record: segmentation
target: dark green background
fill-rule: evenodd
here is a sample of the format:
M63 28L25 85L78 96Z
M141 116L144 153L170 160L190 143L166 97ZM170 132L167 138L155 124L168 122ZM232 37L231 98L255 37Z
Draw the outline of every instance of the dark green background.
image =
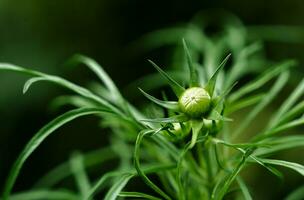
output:
M284 25L297 25L304 26L304 0L279 0L257 1L231 0L223 1L219 0L201 1L190 0L186 1L144 0L52 0L48 1L36 0L19 1L15 0L0 0L0 62L8 62L63 76L80 84L84 84L95 76L84 68L70 69L63 66L64 62L75 53L83 53L95 59L102 64L118 85L123 88L134 79L152 71L146 61L149 57L160 62L166 55L164 50L160 49L158 54L154 52L142 54L136 51L131 54L128 50L128 45L143 34L161 28L188 21L196 13L201 10L226 10L238 15L246 25L259 25L263 24ZM25 144L36 131L49 120L55 117L58 112L50 112L47 105L53 97L67 92L49 84L36 85L26 94L22 96L22 86L25 80L23 76L5 72L0 72L0 189L11 165ZM95 117L79 120L61 129L41 146L33 155L26 164L17 182L16 190L27 189L42 174L57 164L67 159L71 152L76 149L84 151L94 149L107 142L107 136L108 132L98 129ZM276 60L293 57L300 60L300 69L303 73L303 64L304 40L303 43L293 44L267 43L267 50L268 56ZM273 196L267 194L263 195L265 184L256 187L264 198L279 198L299 184L299 180L289 182L290 186L282 185L274 178L261 172L258 176L266 183L268 189L274 187Z

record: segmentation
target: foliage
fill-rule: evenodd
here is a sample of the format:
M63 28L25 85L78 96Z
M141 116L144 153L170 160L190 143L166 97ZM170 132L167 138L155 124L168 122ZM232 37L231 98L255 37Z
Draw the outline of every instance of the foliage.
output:
M156 105L161 107L157 113L147 113L130 104L122 95L119 90L101 66L92 59L82 55L76 55L69 61L70 65L85 64L96 74L102 84L97 87L98 91L92 91L59 77L42 73L7 63L0 63L0 70L24 73L33 76L24 85L24 94L35 83L42 81L51 82L71 90L77 95L59 97L54 105L61 106L69 103L77 108L61 115L39 130L27 144L13 165L6 181L2 199L91 199L102 190L106 192L104 199L131 198L158 199L206 199L221 200L228 194L252 200L250 189L246 185L240 173L247 167L254 164L260 165L275 175L281 177L281 173L275 166L286 167L304 176L304 166L293 162L269 158L269 156L283 150L304 146L304 137L300 135L290 135L287 130L304 125L304 78L288 96L272 116L263 130L256 132L253 137L246 135L250 127L254 126L256 118L275 98L279 97L290 76L289 69L297 63L292 60L275 63L264 58L262 54L263 43L248 39L246 29L238 20L228 15L221 26L223 32L208 35L205 29L207 22L197 17L188 25L158 31L143 37L137 42L146 50L169 44L175 46L171 73L168 73L152 61L149 61L159 74L153 76L153 80L166 80L167 85L159 84L151 85L151 76L142 79L140 92L152 102L145 109L151 111ZM109 127L114 141L110 146L95 152L83 154L79 153L72 155L71 159L51 171L39 180L34 189L16 194L11 192L22 167L29 157L49 135L65 124L74 119L86 115L95 115L102 121L103 125ZM210 96L210 107L200 115L190 116L180 108L179 97L190 87L202 87ZM115 158L121 161L118 168L92 180L87 177L91 167L104 162L108 162ZM130 180L138 177L155 192L149 194L139 191L125 191L124 189ZM69 191L55 186L68 176L73 176L79 191ZM242 120L233 121L233 117L242 109L248 109L246 116ZM262 73L252 80L240 85L235 83L247 75L254 75ZM290 195L289 199L301 199L303 188ZM146 90L154 90L164 94L162 99L150 95ZM149 174L154 174L160 179L157 183ZM115 152L113 148L121 148L122 153ZM167 89L172 88L174 97Z

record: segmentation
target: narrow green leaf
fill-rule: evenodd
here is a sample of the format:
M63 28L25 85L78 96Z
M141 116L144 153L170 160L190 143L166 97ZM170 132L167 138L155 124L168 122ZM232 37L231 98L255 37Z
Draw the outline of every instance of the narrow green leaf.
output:
M293 135L291 136L287 136L275 138L272 137L261 142L262 143L266 143L270 145L272 147L270 148L261 148L257 149L254 153L255 156L260 156L258 157L265 156L284 150L286 150L297 147L304 147L304 135Z
M111 178L125 176L131 175L132 174L133 176L137 176L138 174L136 170L132 169L133 170L122 170L112 171L105 174L101 176L98 180L94 185L90 191L87 197L84 198L84 200L86 200L93 197L104 185L106 181L107 181ZM175 168L175 164L159 164L157 165L151 165L144 167L143 168L143 172L147 174L152 173L160 172L161 171ZM125 177L126 180L127 177Z
M87 196L91 186L90 187L90 182L85 170L83 156L79 153L75 153L71 156L70 163L70 167L72 172L73 172L75 180L77 184L79 190L82 197L86 197Z
M15 162L8 175L8 177L4 187L3 198L3 200L8 200L8 198L16 180L19 173L23 165L28 158L37 147L52 133L57 129L63 125L71 121L76 118L87 115L97 114L100 113L105 112L104 110L91 108L80 108L82 109L78 109L72 110L61 115L50 122L37 132L27 144Z
M47 79L43 77L35 77L33 78L32 78L26 81L23 88L23 94L25 94L28 90L31 85L36 82L41 81L47 81Z
M119 110L108 102L101 98L97 96L85 88L79 86L62 78L56 76L44 74L44 73L39 72L14 65L9 64L5 63L0 63L0 70L12 71L27 74L36 77L42 77L41 80L43 80L51 82L64 87L74 92L91 100L120 115L122 115L121 111ZM25 92L31 84L35 82L40 81L40 79L32 79L34 80L30 81L25 85L29 85L24 88Z
M283 116L282 115L282 119L281 119L279 124L281 125L289 121L290 121L295 118L304 113L304 100L302 101L295 106Z
M280 160L270 159L259 159L263 162L268 164L281 166L292 169L293 170L299 173L303 176L304 176L304 166L300 164L292 162Z
M143 95L150 100L155 103L165 108L174 110L178 110L179 108L178 102L172 101L166 101L160 100L152 96L145 92L140 88L138 88Z
M188 68L189 66L190 76L190 87L198 86L199 85L199 81L197 71L194 64L193 63L192 58L188 49L185 39L183 37L182 43L183 41L184 54L185 52Z
M162 118L146 119L141 119L140 121L146 122L159 123L177 123L184 122L188 121L188 117L186 115L182 114L178 115L177 115L170 117L166 118Z
M135 176L132 174L125 174L121 176L118 180L110 189L105 196L104 200L116 200L119 195L119 194L121 191L132 177Z
M237 82L236 82L222 92L216 99L217 102L219 102L223 101L228 94L230 94L230 93L232 90L237 84Z
M212 199L215 200L222 200L225 195L233 182L237 177L240 172L243 168L245 164L247 159L250 155L252 153L251 151L247 151L242 157L241 161L238 164L229 175L225 176L214 189L212 193Z
M142 131L138 134L135 145L134 156L134 165L138 174L147 185L156 192L161 195L164 199L169 200L171 200L171 198L163 191L156 185L146 176L144 172L141 168L139 158L140 160L140 145L145 135L150 134L154 132L156 132L152 130L147 130L149 131Z
M297 63L293 60L289 60L282 63L271 68L262 74L261 76L242 87L238 90L232 94L230 95L229 100L230 102L234 102L247 94L253 91L262 87L266 83L273 78L283 72L287 70L291 67L295 65Z
M230 105L226 107L226 113L229 114L242 109L249 106L253 105L262 100L266 95L267 94L262 93L261 94L253 95L248 97L235 102Z
M226 57L218 67L211 77L208 81L206 85L205 84L205 89L206 89L212 98L213 95L215 86L217 78L217 77L220 71L225 65L229 58L230 58L231 54L227 54L229 55L227 56Z
M304 117L300 118L295 120L282 125L281 125L278 127L274 129L272 129L264 133L265 137L267 136L268 137L271 135L273 135L279 132L285 131L285 130L296 127L297 126L304 125Z
M48 173L43 176L36 182L34 187L43 188L50 188L64 179L72 175L72 173L69 162L64 162L48 172ZM93 167L109 160L111 160L117 157L117 154L109 147L98 149L83 155L84 157L84 165L86 169Z
M137 192L120 192L119 196L122 197L126 197L139 198L151 200L161 200L161 199L148 194Z
M123 99L118 89L115 84L109 76L105 71L101 65L100 65L94 60L88 57L83 55L78 54L76 55L75 55L71 58L70 63L83 63L89 67L98 77L105 85L108 89L109 90L111 95L114 96L114 99L119 100Z
M242 122L233 134L233 138L234 138L238 137L240 133L242 133L245 129L254 119L275 97L283 87L286 83L288 79L289 75L289 73L287 72L283 72L277 79L275 83L273 85L269 92L262 101L253 108L253 109L248 115Z
M60 96L53 99L49 107L50 107L50 110L55 110L63 106L70 105L77 107L94 107L98 107L98 104L97 104L93 102L88 99L78 95L62 95L64 96Z
M189 149L192 149L197 141L198 136L201 131L202 127L203 127L204 123L200 121L192 121L192 134L191 141L189 147Z
M284 102L276 113L271 117L271 121L269 123L267 127L267 129L269 129L278 125L281 119L286 112L287 114L287 111L291 109L291 108L296 102L304 93L304 78L297 87L289 96Z
M262 46L261 42L257 41L259 42L255 42L241 49L235 59L235 61L232 66L227 75L225 82L226 87L225 88L229 87L230 85L243 75L244 75L244 73L248 71L249 66L248 66L250 62L248 61L250 60L249 56L250 56L260 50L261 50Z
M250 194L249 190L242 178L241 178L239 175L236 179L238 183L238 185L239 185L242 192L245 200L252 200L252 198Z
M257 78L249 83L245 86L241 88L240 89L240 90L236 92L231 96L231 100L235 100L238 99L248 93L263 86L263 85L274 77L287 70L291 67L292 67L297 64L296 63L294 60L289 60L285 61L280 64L276 65L272 67Z
M152 61L150 60L148 60L161 75L165 78L166 78L169 84L172 88L177 96L178 97L183 93L185 89L173 79L164 71Z

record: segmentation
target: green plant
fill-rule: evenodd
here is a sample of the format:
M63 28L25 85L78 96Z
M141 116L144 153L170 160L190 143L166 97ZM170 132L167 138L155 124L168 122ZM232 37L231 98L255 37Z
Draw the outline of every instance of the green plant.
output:
M152 76L152 80L162 84L153 85L149 76L141 80L141 86L147 90L158 90L167 84L173 91L175 96L163 92L163 100L154 97L140 89L144 96L153 102L145 107L150 112L141 111L127 101L107 74L94 60L82 55L77 55L72 58L70 64L84 63L96 74L103 84L97 87L92 91L56 76L46 74L10 64L0 63L0 70L19 72L33 76L25 84L23 90L24 94L35 82L46 81L51 82L73 91L76 95L60 97L54 101L56 105L72 104L77 108L60 115L37 132L23 150L12 167L7 179L3 194L3 200L12 199L43 199L47 197L51 199L92 199L101 189L108 188L104 200L120 198L136 197L144 199L210 199L219 200L232 193L236 198L252 199L250 192L239 172L251 164L261 165L278 177L284 176L275 166L281 166L294 170L304 177L304 166L288 161L268 158L271 154L291 148L304 146L304 135L286 135L287 130L304 124L304 102L302 98L304 93L304 79L287 97L271 118L263 130L259 130L253 137L245 136L248 128L254 126L256 117L278 96L288 81L290 68L296 64L292 59L273 65L259 53L262 48L261 42L248 43L244 28L234 18L228 23L224 23L225 34L218 37L209 37L196 25L187 26L159 31L143 38L145 46L170 43L177 44L173 61L176 69L168 73L151 61L150 62L159 73ZM11 194L14 184L23 165L31 154L51 134L57 129L76 118L87 115L95 115L100 118L103 124L111 129L112 145L95 152L84 154L78 153L72 155L70 160L57 167L39 180L36 188L19 194ZM91 182L87 175L90 167L108 161L114 158L120 159L120 166ZM143 182L155 192L150 194L124 191L124 187L134 177L140 177ZM68 176L74 176L79 191L56 189L56 184ZM256 74L269 65L273 66L254 79L242 85L236 85L236 81L250 73ZM235 125L233 119L236 112L249 107L246 116ZM303 188L290 196L301 199ZM156 182L148 175L155 174L160 180ZM230 51L233 59L228 64ZM270 88L267 93L259 88ZM180 42L181 38L185 38L181 46ZM229 55L221 62L224 55ZM204 56L203 63L199 57ZM155 104L163 108L155 108ZM180 56L181 50L185 56Z

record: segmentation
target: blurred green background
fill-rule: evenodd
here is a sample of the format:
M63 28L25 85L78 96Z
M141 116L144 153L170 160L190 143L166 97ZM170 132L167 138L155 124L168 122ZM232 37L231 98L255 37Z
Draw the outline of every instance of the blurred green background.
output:
M160 63L166 63L167 49L159 49L155 52L144 52L130 51L130 44L145 33L162 28L188 22L196 13L202 10L225 10L231 12L237 16L247 25L291 25L304 26L304 0L261 1L227 0L183 0L170 1L158 0L92 0L88 1L80 0L55 0L51 1L31 0L24 1L10 0L0 0L0 62L7 62L62 76L83 85L96 77L83 67L71 69L64 66L65 61L75 53L81 53L96 59L107 71L118 85L122 89L133 80L153 71L146 61L149 57ZM51 111L48 107L50 101L55 97L66 92L55 86L43 83L39 86L35 86L26 94L22 95L22 86L27 77L1 71L0 76L0 189L13 162L25 144L36 131L58 113ZM95 149L107 143L107 131L99 129L95 118L85 118L77 121L60 129L57 133L43 143L26 164L17 182L15 190L21 190L29 188L39 176L67 158L76 149L83 151ZM266 48L268 57L277 60L288 58L295 58L300 61L298 77L303 75L304 69L304 36L303 43L267 43ZM290 186L283 186L273 177L261 171L255 179L261 178L269 188L274 187L272 195L263 194L265 184L257 185L257 191L266 199L272 198L277 199L292 189L294 185L299 185L301 180L289 180ZM281 191L276 191L279 187Z

